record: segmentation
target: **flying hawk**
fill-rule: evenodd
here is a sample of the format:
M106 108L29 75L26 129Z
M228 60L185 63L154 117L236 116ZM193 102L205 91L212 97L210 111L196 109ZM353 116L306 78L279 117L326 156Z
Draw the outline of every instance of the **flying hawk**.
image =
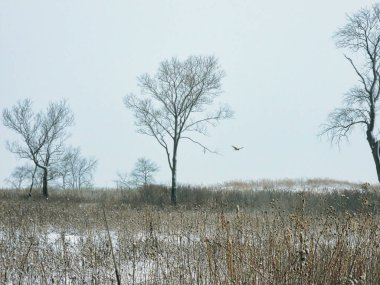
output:
M245 147L242 147L232 146L235 151L238 151L244 148Z

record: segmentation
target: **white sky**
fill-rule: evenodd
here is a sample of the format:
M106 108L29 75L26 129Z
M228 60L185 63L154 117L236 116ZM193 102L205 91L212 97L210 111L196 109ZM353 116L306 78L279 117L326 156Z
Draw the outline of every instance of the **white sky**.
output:
M223 93L220 100L229 104L235 112L234 119L222 122L203 141L223 155L204 154L202 149L183 140L179 147L178 183L211 184L234 180L326 177L356 181L376 182L375 167L363 132L359 128L353 135L349 143L343 143L340 149L317 137L320 124L324 123L329 112L340 104L343 94L357 82L354 72L343 56L343 51L336 48L331 35L345 23L346 15L375 2L362 0L322 0L318 1L296 0L281 1L247 0L137 0L133 1L65 0L0 0L0 109L10 107L23 98L32 98L36 111L45 108L48 102L66 98L75 115L75 126L70 129L71 135L68 144L81 147L83 155L97 158L99 163L95 176L96 185L113 187L117 172L131 171L137 158L144 156L156 162L161 167L156 180L169 184L170 174L164 151L152 138L135 133L133 114L123 105L122 98L129 92L139 93L136 77L146 72L153 74L162 60L175 56L184 59L190 55L215 55L228 76L223 79ZM25 164L5 149L5 141L16 137L1 124L0 129L0 188L15 166ZM243 150L236 152L232 150L231 144L246 146Z

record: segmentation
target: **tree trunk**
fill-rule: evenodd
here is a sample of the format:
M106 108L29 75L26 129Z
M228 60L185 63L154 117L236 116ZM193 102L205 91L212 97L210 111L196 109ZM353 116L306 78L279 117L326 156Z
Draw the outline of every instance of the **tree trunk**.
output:
M171 201L172 205L176 206L177 204L177 187L176 180L177 162L177 155L178 143L178 139L176 138L174 139L173 150L172 165L171 169L172 175L171 197Z
M48 197L48 192L47 181L48 171L46 167L44 168L43 169L43 194L47 199Z
M30 187L28 196L31 197L31 193L33 188L34 183L35 175L37 168L37 167L36 165L32 176L32 181Z
M176 174L177 170L176 167L173 166L172 173L172 181L171 198L172 203L175 207L177 204L177 179Z
M171 201L172 205L176 206L177 204L177 194L176 175L176 163L173 163L172 176L171 194ZM172 160L175 161L175 159Z
M377 141L374 145L370 145L372 153L372 154L376 167L377 175L379 183L380 181L380 165L379 148L379 141Z
M379 146L380 148L380 142L377 140L375 138L370 130L368 130L367 133L367 140L371 149L371 152L375 163L377 174L378 180L380 183L380 151Z

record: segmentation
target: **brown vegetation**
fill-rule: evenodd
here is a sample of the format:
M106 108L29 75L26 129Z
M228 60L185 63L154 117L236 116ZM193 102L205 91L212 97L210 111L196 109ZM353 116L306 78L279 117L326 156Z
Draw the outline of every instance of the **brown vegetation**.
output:
M380 193L371 186L361 189L359 184L356 190L339 189L325 192L299 192L267 190L254 191L222 190L207 188L179 187L177 208L167 205L171 190L153 185L139 190L120 191L112 190L52 191L49 200L40 196L27 199L25 193L8 190L0 190L0 284L117 284L115 269L120 273L121 284L377 284L380 279L380 224L378 214Z

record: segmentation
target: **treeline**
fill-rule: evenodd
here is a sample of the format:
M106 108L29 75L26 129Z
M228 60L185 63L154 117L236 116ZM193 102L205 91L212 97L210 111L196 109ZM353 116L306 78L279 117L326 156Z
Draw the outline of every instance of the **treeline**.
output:
M47 180L48 180L52 187L62 189L80 189L93 187L94 172L97 165L97 160L93 158L87 158L82 156L80 148L67 147L64 152L59 161L53 164L48 174ZM10 176L6 179L6 183L11 187L15 189L22 189L29 188L30 193L30 185L34 185L35 188L43 188L43 171L29 163L27 163L21 166L17 166L12 172Z
M5 108L2 113L3 124L18 135L19 139L12 141L7 141L7 149L18 158L27 161L25 165L17 167L13 172L7 182L15 188L21 188L26 187L25 183L29 185L29 197L34 186L42 187L43 196L48 197L48 182L57 187L64 188L74 188L79 189L83 187L89 187L92 185L93 173L96 167L97 163L96 159L82 157L79 147L73 147L66 144L69 134L67 129L74 124L74 115L65 100L49 103L46 109L37 112L33 109L32 102L29 98L20 101L11 108Z

